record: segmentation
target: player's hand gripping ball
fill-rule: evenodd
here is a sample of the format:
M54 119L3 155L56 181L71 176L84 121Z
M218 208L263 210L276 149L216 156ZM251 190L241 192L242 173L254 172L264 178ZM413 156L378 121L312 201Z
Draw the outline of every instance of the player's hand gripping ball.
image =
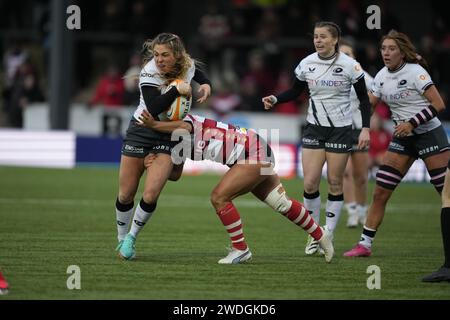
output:
M170 83L167 87L163 92L164 93L168 92L171 88L175 86L179 90L180 94L172 103L167 111L159 115L160 120L170 120L168 121L182 120L187 115L190 110L192 103L192 95L190 89L190 85L181 80L177 79Z

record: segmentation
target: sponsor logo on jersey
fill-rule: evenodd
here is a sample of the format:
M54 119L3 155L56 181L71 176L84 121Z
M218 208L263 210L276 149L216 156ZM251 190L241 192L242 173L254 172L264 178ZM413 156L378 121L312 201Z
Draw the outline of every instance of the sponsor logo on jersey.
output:
M359 72L360 70L361 72L361 67L358 63L357 65L355 65L354 69Z
M390 101L394 101L398 100L405 99L411 96L411 91L409 90L405 90L394 94L384 95L383 96L387 98L381 100Z
M145 153L144 152L144 148L142 147L137 147L126 144L125 146L124 144L124 150L130 153L141 154Z
M303 144L310 145L314 145L318 146L319 145L319 141L317 139L303 138L302 139Z
M407 81L408 80L402 79L404 80L400 80L397 85L397 89L398 88L406 87Z
M420 155L424 155L429 153L432 152L437 151L439 150L439 146L435 145L433 146L432 146L419 150L418 154Z
M340 67L338 67L333 70L333 75L336 76L342 76L343 69Z
M245 128L238 128L238 131L244 134L247 134L247 129Z
M158 75L158 73L153 73L141 72L140 75L140 77L147 77L152 78Z
M171 151L171 147L166 145L158 145L154 147L153 146L153 150L160 150Z
M404 151L405 149L405 147L404 146L399 144L395 142L391 142L389 145L389 149L401 151Z
M423 81L427 79L427 76L423 74L419 76L419 79Z
M348 149L347 144L338 143L334 143L326 142L325 145L325 147L329 148L338 149Z
M314 72L316 68L314 67L315 68L309 67L308 70L309 68L309 72L313 73Z
M309 86L326 87L341 87L346 85L346 82L342 80L325 80L327 79L322 80L308 79L307 81Z

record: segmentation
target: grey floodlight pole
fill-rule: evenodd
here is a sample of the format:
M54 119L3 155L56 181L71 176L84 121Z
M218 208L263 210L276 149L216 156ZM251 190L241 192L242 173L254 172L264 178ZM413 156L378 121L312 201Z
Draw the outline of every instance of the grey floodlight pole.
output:
M70 104L71 79L73 75L72 69L73 61L73 31L68 29L66 26L67 13L66 12L67 8L70 4L68 0L51 0L51 26L50 39L51 43L50 56L50 84L49 89L50 115L50 129L54 130L57 129L64 130L68 129L68 111Z

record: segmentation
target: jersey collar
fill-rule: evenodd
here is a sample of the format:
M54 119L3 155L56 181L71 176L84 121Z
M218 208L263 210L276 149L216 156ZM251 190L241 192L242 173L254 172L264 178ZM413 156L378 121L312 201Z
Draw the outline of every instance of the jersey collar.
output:
M324 60L329 60L333 59L337 56L338 52L336 51L332 56L328 57L323 57L318 54L317 54L319 58L319 59Z
M404 68L404 67L406 64L406 62L402 62L404 63L402 64L397 68L392 70L388 68L388 72L393 73L395 73L399 71Z

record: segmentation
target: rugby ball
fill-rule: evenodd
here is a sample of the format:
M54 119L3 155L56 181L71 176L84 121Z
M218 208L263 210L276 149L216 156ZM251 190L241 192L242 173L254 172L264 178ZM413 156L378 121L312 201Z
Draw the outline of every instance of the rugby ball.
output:
M192 102L192 96L189 97L180 95L172 103L166 112L159 115L160 120L171 121L181 120L184 119L190 110ZM177 86L178 82L179 83L184 81L177 79L172 82L167 86L163 92L164 93L168 92L173 86Z

